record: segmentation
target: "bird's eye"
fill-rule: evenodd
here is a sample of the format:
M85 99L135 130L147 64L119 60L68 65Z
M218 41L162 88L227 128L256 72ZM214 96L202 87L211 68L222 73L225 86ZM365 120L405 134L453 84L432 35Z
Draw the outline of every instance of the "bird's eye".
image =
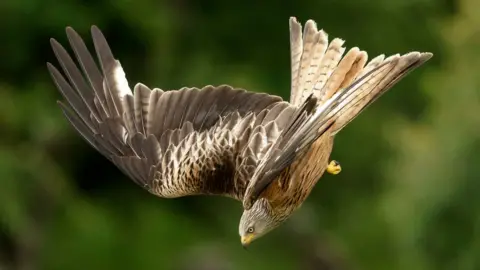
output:
M253 227L249 227L247 230L248 233L253 233L254 232L254 228Z

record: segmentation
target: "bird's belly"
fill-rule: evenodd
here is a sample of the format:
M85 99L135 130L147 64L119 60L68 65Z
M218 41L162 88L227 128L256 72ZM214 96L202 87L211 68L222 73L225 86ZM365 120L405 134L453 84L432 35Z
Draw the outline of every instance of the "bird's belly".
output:
M329 159L333 146L333 136L327 133L314 142L309 150L303 158L297 164L292 177L296 178L293 188L297 190L291 194L295 194L293 199L300 204L304 202L311 192L318 181L322 176L327 168Z

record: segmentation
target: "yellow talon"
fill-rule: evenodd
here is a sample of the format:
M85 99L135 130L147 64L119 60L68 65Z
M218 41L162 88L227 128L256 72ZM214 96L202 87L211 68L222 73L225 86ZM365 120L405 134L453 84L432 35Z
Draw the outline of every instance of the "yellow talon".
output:
M341 166L339 162L335 160L332 160L328 165L326 170L327 170L328 173L335 175L340 173L342 169L341 170Z

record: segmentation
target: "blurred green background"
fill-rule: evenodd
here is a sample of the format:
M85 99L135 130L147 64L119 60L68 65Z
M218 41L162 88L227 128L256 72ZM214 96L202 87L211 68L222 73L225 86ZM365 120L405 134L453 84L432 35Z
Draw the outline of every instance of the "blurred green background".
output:
M0 269L325 269L480 269L480 2L476 0L315 0L280 2L269 0L261 2L247 1L61 0L1 0L0 6ZM399 83L338 135L332 157L342 162L343 172L337 176L324 176L304 205L291 220L244 251L239 243L238 224L242 209L239 203L225 198L193 197L172 200L158 199L139 188L79 137L67 123L55 102L60 97L47 72L45 62L57 63L49 46L50 36L67 45L64 28L72 25L90 44L89 27L94 23L103 30L116 57L121 61L131 85L140 81L152 87L167 89L225 83L255 91L261 91L288 97L290 81L288 19L294 15L303 23L312 18L333 37L345 38L348 48L358 46L370 55L403 53L414 50L434 52L434 58Z

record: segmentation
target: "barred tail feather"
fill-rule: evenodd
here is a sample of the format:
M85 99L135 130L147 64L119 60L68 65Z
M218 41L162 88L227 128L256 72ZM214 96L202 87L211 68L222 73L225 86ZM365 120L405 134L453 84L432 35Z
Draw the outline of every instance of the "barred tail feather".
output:
M321 106L334 97L336 93L343 89L347 91L342 97L335 109L328 114L326 120L335 122L332 128L332 134L337 133L358 115L368 106L408 73L431 58L432 54L428 53L411 52L401 56L397 54L387 58L383 55L379 55L368 62L368 54L356 47L352 48L344 55L345 49L343 40L335 38L329 43L327 34L322 30L318 30L314 20L308 20L305 24L305 28L302 35L302 27L295 17L290 17L290 32L292 79L290 103L299 107L312 94L317 100L317 105Z
M317 30L316 24L313 20L309 20L305 23L305 27L302 35L302 26L294 17L290 17L290 24L291 67L292 76L290 103L300 106L309 95L313 94L319 105L325 102L335 94L339 89L347 87L362 71L368 57L366 52L362 51L356 47L351 49L344 55L346 49L343 45L345 41L339 38L335 38L329 43L327 32L321 30Z
M328 35L322 30L318 31L315 22L312 20L308 20L305 25L305 28L302 35L302 27L293 16L290 19L290 35L291 57L291 79L292 77L290 103L298 106L302 105L305 100L313 91L313 87L318 80L320 67L322 61L325 57L330 58L330 54L326 56L329 50L327 49L328 43Z
M299 107L309 95L313 94L319 105L323 104L341 89L346 88L354 82L381 64L391 61L395 56L385 59L385 55L380 55L374 58L367 64L368 56L366 52L354 47L345 54L344 40L335 37L330 43L327 34L322 30L318 30L314 20L307 20L302 34L302 26L295 18L291 16L290 24L291 63L292 79L290 102ZM388 77L393 81L397 81L407 73L430 58L430 54L411 53L413 54L402 56L397 66L390 75L381 77ZM348 111L348 115L359 113L369 102L372 98L386 91L385 87L392 84L385 84L383 88L378 86L366 96L361 95L353 101L356 105ZM346 115L341 118L342 124L336 124L339 129L351 120ZM364 83L380 84L380 81L371 81L368 77ZM401 76L397 78L395 74Z

